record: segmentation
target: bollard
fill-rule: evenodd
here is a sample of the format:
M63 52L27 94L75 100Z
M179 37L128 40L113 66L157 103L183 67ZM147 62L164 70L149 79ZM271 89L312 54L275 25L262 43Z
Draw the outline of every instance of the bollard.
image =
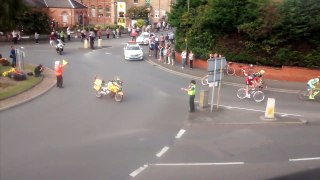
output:
M98 47L101 47L102 45L102 39L98 39Z
M275 113L275 99L273 98L268 98L266 109L264 119L269 120L275 120L274 111Z
M84 39L84 48L88 48L88 40L86 39Z
M208 99L209 95L208 97L209 93L208 90L201 90L200 93L199 107L203 109L204 108L208 107Z

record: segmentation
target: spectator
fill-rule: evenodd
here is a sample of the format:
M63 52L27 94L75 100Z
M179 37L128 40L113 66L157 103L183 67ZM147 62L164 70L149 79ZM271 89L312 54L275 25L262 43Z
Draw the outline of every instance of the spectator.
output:
M182 67L181 67L183 70L186 64L186 59L187 55L186 50L183 50L181 54L182 62Z
M49 43L53 48L55 45L54 40L55 42L55 36L54 32L50 32L52 33L49 35Z
M37 77L41 76L43 74L41 74L44 70L44 66L41 64L39 64L36 68L35 66L34 72L34 76Z
M16 44L17 44L18 40L18 34L14 29L12 32L13 43Z
M67 29L67 38L69 42L71 39L71 31L69 26Z
M10 55L9 57L12 59L12 64L11 62L12 66L12 67L16 67L16 50L14 46L11 46Z
M106 30L107 39L109 39L110 33L110 31L109 26Z
M194 55L192 51L192 49L189 54L189 61L190 69L193 69L193 63Z
M40 33L39 35L36 31L34 36L35 38L35 43L39 44L37 43L39 43L39 39Z

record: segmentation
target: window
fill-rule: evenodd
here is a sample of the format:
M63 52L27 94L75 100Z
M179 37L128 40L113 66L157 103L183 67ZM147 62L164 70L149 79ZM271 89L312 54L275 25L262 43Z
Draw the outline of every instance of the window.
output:
M106 5L106 10L105 8L106 12L106 17L111 17L111 9L110 5Z
M103 16L103 8L100 4L98 7L98 15L99 17Z
M96 17L96 11L95 6L91 6L91 15L92 17Z
M68 21L68 13L67 12L63 12L62 15L62 21L63 23L67 23Z
M154 15L155 18L159 18L159 10L155 10L154 13L155 17Z
M133 4L134 3L139 3L139 0L134 0Z

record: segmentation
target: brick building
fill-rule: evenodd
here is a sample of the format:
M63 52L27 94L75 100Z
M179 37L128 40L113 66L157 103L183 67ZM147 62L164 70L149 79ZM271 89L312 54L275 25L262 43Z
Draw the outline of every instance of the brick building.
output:
M128 26L131 20L125 16L127 8L128 9L135 6L145 6L150 9L149 22L158 22L162 20L162 19L166 17L167 13L171 11L171 5L177 1L175 0L76 0L88 7L88 14L89 24L120 24L124 26Z
M23 0L28 4L34 8L40 9L48 13L49 17L54 21L56 26L61 27L65 27L69 26L71 27L75 25L102 24L108 25L109 24L118 24L127 27L131 22L130 18L125 17L126 11L128 9L135 6L145 6L149 8L150 12L148 21L153 23L161 21L165 18L168 12L170 12L172 3L175 3L175 0Z
M71 27L75 25L81 25L88 24L88 18L86 18L87 10L88 8L84 5L74 0L23 0L25 1L27 5L31 6L32 8L39 9L42 11L46 12L51 19L55 27L65 27L69 26Z

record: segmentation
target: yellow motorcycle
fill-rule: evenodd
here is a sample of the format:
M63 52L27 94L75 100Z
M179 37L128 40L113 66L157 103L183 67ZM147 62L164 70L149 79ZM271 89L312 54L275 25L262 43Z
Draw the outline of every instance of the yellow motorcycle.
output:
M123 82L118 78L116 80L112 80L107 83L105 83L105 81L101 79L99 79L95 77L94 79L93 88L95 91L95 96L98 98L100 98L105 95L110 95L108 96L114 97L115 101L120 102L123 100L123 96L124 96L122 89Z

